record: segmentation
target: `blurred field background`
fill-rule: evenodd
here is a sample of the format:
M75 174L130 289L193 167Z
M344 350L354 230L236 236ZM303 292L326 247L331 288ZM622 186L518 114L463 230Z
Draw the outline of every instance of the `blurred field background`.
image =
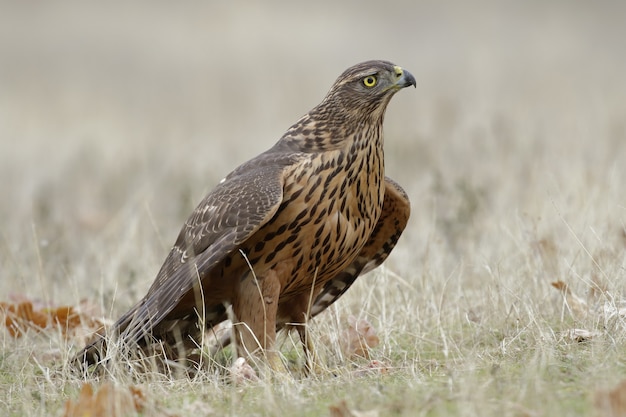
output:
M387 173L405 187L413 203L411 222L385 267L365 277L312 326L329 367L336 369L327 375L277 384L227 385L208 374L192 380L143 380L150 404L184 415L330 415L329 406L345 400L347 408L376 415L541 416L608 415L609 392L626 376L624 308L626 228L626 3L615 1L444 2L422 1L376 2L369 0L338 2L1 2L0 12L0 302L24 297L55 305L75 305L84 299L97 306L105 317L115 319L146 292L185 219L202 197L232 168L271 146L293 122L319 102L335 79L347 66L369 59L388 59L414 73L418 89L403 90L390 102L385 123ZM77 395L81 381L59 367L78 347L53 332L29 332L17 340L0 328L0 415L62 415L64 401ZM367 363L346 359L334 347L349 314L369 320L382 341L370 356L388 367L388 373L354 374Z

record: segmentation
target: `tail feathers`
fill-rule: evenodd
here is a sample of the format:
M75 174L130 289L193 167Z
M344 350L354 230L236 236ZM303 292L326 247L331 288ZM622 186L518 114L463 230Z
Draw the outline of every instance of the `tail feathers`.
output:
M73 363L83 374L89 372L91 367L101 368L122 358L146 358L161 355L164 359L176 361L187 358L192 351L198 348L202 342L204 330L227 319L226 309L222 304L216 305L206 309L203 320L199 320L195 312L175 319L163 320L157 323L147 320L143 320L144 315L140 303L123 316L106 332L102 329L96 333L91 342L74 357Z
M92 366L97 366L104 365L107 361L107 355L110 341L119 339L120 333L129 325L128 312L114 324L111 329L100 328L93 336L88 344L81 351L77 353L72 362L76 368L80 370L84 373Z
M84 373L92 366L102 364L106 356L107 346L107 340L105 336L99 333L95 335L93 342L91 342L78 353L77 353L72 361L74 367Z
M118 363L122 363L118 360L125 358L128 359L133 358L135 354L142 356L141 352L146 353L145 349L148 344L147 336L143 343L135 343L129 344L121 337L119 328L115 327L106 334L99 333L95 335L91 342L75 355L72 362L76 370L83 374L89 374L93 372L99 373L106 369L112 370L109 366Z

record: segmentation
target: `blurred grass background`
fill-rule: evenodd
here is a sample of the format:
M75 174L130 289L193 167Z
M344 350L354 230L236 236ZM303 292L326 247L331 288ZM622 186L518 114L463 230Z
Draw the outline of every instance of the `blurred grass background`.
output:
M622 299L624 283L626 149L626 3L615 1L470 1L301 2L1 2L0 11L0 300L17 293L61 304L88 298L100 303L106 314L114 319L146 292L184 220L202 197L232 168L271 146L293 122L319 102L336 77L348 66L367 59L388 59L414 73L418 88L400 92L391 103L385 120L387 173L406 188L413 203L411 223L386 266L390 273L376 278L383 288L373 293L363 279L339 304L348 311L372 313L384 329L384 355L391 355L398 337L409 338L408 357L435 346L449 354L450 344L428 346L428 329L453 330L467 322L485 323L477 332L504 332L514 323L537 321L537 313L552 324L565 313L550 282L563 279L583 295L599 285L611 291L613 303ZM480 345L472 337L456 339L458 353L463 351L463 342L471 342L471 353Z
M319 102L338 74L353 63L372 58L390 59L413 72L419 82L417 91L403 91L391 104L386 122L387 172L408 189L413 201L414 215L403 246L422 253L433 226L450 227L458 211L482 210L541 217L553 227L561 221L547 200L554 199L563 214L575 203L581 225L589 223L589 211L598 212L604 228L607 213L623 219L618 201L596 201L593 190L609 188L609 197L620 198L626 137L626 60L623 49L625 6L620 2L409 2L311 2L307 3L139 2L64 2L4 2L0 16L0 171L3 183L0 216L2 270L1 291L61 291L65 298L67 280L84 283L83 297L105 277L105 287L124 277L104 272L115 258L143 271L138 278L147 285L185 217L200 199L228 170L272 145L292 122ZM40 250L43 289L33 286L32 269ZM141 233L148 234L129 248L123 247L124 233ZM407 251L394 261L414 270ZM467 208L460 207L463 192L475 195ZM560 199L567 193L579 203ZM619 222L610 225L618 234Z

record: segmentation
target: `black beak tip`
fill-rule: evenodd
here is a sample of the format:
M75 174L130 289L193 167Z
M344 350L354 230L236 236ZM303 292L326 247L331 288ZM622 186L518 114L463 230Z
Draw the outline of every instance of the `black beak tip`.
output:
M412 85L415 89L416 87L416 81L414 77L410 72L406 71L405 70L405 75L407 87Z

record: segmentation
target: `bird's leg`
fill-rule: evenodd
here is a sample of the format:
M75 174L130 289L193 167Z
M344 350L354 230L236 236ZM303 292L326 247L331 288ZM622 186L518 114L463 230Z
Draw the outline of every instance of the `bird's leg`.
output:
M250 272L239 284L233 303L233 309L237 322L233 326L238 356L250 357L255 356L264 356L270 368L274 371L286 373L286 369L278 353L274 348L276 337L276 318L280 289L280 285L277 274L271 269L268 273L258 277Z
M321 373L321 363L318 359L317 352L314 346L309 330L308 324L311 317L311 304L319 292L313 285L310 291L301 293L298 297L294 297L289 304L289 315L292 321L287 328L291 329L295 329L298 333L303 348L304 358L304 372L307 376Z

